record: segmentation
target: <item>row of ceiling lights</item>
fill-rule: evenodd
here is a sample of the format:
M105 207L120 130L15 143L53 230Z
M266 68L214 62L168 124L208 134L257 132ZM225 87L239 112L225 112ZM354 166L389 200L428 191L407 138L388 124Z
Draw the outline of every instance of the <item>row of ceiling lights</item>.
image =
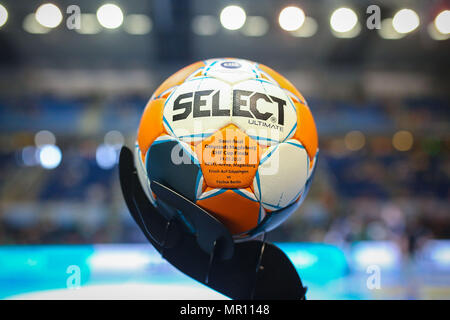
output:
M100 32L102 27L108 29L116 29L123 25L126 31L132 34L145 34L151 31L152 23L148 16L140 14L132 14L125 17L120 7L114 4L105 4L98 8L96 14L81 14L81 28L75 30L80 33L93 34ZM63 15L60 9L55 4L49 3L45 3L37 8L36 12L26 16L23 22L23 26L26 31L30 33L46 33L60 25L63 19ZM6 24L8 17L8 12L5 7L0 4L0 27Z
M404 8L400 10L391 18L383 20L379 32L382 37L390 39L399 38L417 29L420 24L420 19L417 13L411 9ZM306 16L303 10L296 6L290 6L281 10L278 19L280 27L284 30L299 36L312 36L317 29L317 22L311 17ZM361 29L357 14L351 8L342 7L337 9L331 14L329 22L332 31L335 36L345 38L349 38L357 36ZM247 18L245 10L238 6L233 5L223 9L220 15L220 21L223 27L229 30L239 30L245 26ZM442 10L435 18L429 27L435 30L429 30L433 38L439 40L448 38L450 31L450 10Z
M98 33L102 27L109 29L116 29L124 24L126 31L132 34L146 34L151 30L152 24L150 18L145 15L136 14L125 17L120 7L111 3L102 5L95 14L82 14L81 19L82 28L78 32L90 34ZM262 36L268 31L268 23L264 17L248 16L243 8L235 5L231 5L224 8L221 12L219 18L222 27L232 31L242 29L243 33L249 36ZM318 24L312 17L306 16L301 8L294 6L290 6L281 10L278 19L280 27L295 36L304 37L309 37L315 34L318 28ZM420 18L414 10L405 8L400 10L391 18L386 19L381 22L381 27L378 31L381 37L388 39L398 39L418 28L420 24ZM31 33L45 33L61 24L63 17L60 9L52 3L47 3L40 6L35 13L25 17L24 28ZM351 38L357 36L362 28L358 20L357 14L350 8L340 7L331 14L329 22L334 36L342 38ZM428 29L430 35L433 39L440 40L448 39L450 32L450 10L443 10L435 18L433 22L429 24ZM218 28L215 16L197 16L193 22L194 32L201 35L211 35L217 32ZM8 21L8 13L5 7L0 4L0 27Z

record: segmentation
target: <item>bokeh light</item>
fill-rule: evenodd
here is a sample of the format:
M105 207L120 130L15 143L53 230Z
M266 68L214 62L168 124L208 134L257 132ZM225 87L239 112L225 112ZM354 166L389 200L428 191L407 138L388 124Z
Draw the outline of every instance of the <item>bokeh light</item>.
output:
M302 37L306 38L311 37L317 32L318 28L318 24L314 18L310 17L306 17L304 22L302 26L300 28L296 30L291 32L291 36L292 35L296 37Z
M293 31L299 29L303 24L305 20L305 15L302 9L299 8L294 6L290 6L285 8L280 12L279 19L279 23L282 29L286 30L287 31Z
M229 30L237 30L241 28L245 24L246 18L246 13L243 8L233 5L232 6L228 6L224 8L221 12L220 17L220 21L223 27Z
M51 3L47 3L42 5L36 10L35 17L37 22L43 26L49 28L54 28L58 26L61 22L63 18L62 14L59 8L55 5Z
M123 134L119 131L115 130L111 130L105 134L104 141L105 144L108 145L112 146L117 149L120 149L124 144L125 140Z
M118 152L113 146L105 144L102 144L97 148L96 153L96 161L99 167L103 169L109 169L113 168L116 164L118 160Z
M39 148L39 161L42 167L46 169L53 169L57 167L58 167L61 162L62 158L62 153L58 146L52 145L46 145Z
M402 33L408 33L413 31L419 26L420 22L419 16L418 16L416 12L410 9L400 9L394 16L392 22L394 28L397 32Z
M392 143L395 149L399 151L406 151L410 150L412 146L414 141L413 136L410 132L405 130L402 130L395 133L392 140Z
M37 132L34 138L34 139L36 146L40 147L46 145L53 145L56 143L56 139L55 135L51 132L47 130L42 130L38 132Z
M6 24L6 23L8 19L8 12L6 8L2 5L0 3L0 27L1 27Z
M392 18L388 18L383 20L382 19L380 29L378 29L378 33L383 39L394 40L404 38L405 34L400 33L395 30L392 23Z
M449 34L450 32L450 10L444 10L437 15L434 21L434 24L436 28L440 33L445 34Z
M440 41L449 39L450 38L450 34L444 34L437 30L436 26L434 22L430 22L427 27L427 31L430 37L434 40Z
M209 15L198 15L193 18L191 26L194 33L201 36L211 36L217 33L219 29L219 24L217 18L213 16Z
M81 14L81 24L79 29L75 29L78 33L87 35L98 34L102 29L97 19L95 14Z
M355 130L350 132L345 135L344 141L346 148L352 151L356 151L359 150L364 147L365 143L365 138L364 134L360 131Z
M264 35L268 32L269 26L268 22L267 22L266 18L258 16L248 16L245 24L241 30L244 35L251 37L259 37Z
M114 4L108 4L102 5L97 11L97 18L100 24L101 25L105 28L110 29L115 29L121 26L123 22L124 18L121 8Z
M34 166L38 164L38 149L32 146L27 146L23 148L21 152L21 159L24 165L27 166Z
M361 31L361 25L358 21L355 26L350 30L345 32L338 32L332 29L332 32L335 37L340 38L353 38L359 35Z
M139 14L131 14L126 17L124 21L124 30L128 33L134 35L144 35L150 33L152 26L153 26L152 21L147 15Z
M31 13L33 14L29 14L24 18L23 25L23 29L27 32L33 34L44 34L48 33L51 29L44 26L37 22L35 15L35 14Z
M339 8L333 12L330 18L330 25L332 29L337 32L342 33L348 32L354 28L357 24L358 18L356 14L352 9L346 8Z

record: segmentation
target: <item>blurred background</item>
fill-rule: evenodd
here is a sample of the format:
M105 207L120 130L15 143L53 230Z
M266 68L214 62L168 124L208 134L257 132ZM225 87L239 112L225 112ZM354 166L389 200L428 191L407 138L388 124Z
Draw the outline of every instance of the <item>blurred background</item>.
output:
M48 1L0 0L0 285L0 298L33 291L66 287L66 265L84 265L89 276L82 277L81 284L126 280L148 283L149 279L189 281L156 256L129 214L121 194L117 169L118 153L122 145L133 146L141 113L151 94L162 81L183 66L199 60L217 57L237 57L256 61L270 66L291 80L308 101L318 127L320 155L314 181L306 201L288 221L269 234L269 240L280 243L296 265L313 298L372 298L415 299L450 298L450 77L450 2L441 0L420 1L332 0L287 1L135 0L109 2L86 0ZM131 261L130 265L103 273L105 250L117 252L112 264L122 259ZM381 286L374 289L367 282L372 265L381 267ZM380 13L379 29L371 27L376 12ZM81 13L79 25L74 17L79 7ZM100 254L100 262L88 258Z

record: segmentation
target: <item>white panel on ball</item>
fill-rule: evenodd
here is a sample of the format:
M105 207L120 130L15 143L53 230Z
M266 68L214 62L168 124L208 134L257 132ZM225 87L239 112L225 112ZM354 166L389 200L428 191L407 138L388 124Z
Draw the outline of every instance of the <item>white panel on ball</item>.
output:
M247 60L237 59L230 60L228 59L210 59L212 60L207 60L207 64L204 68L203 75L216 78L224 81L230 84L241 82L246 80L261 77L257 67L256 63Z
M187 81L177 87L167 99L164 107L163 120L165 128L169 134L176 137L185 142L200 141L231 122L231 87L225 82L215 79L207 77L198 77Z
M269 148L261 157L260 164L253 182L255 194L265 208L272 211L282 209L295 201L300 195L303 189L309 174L308 161L308 156L306 151L299 141L292 139Z

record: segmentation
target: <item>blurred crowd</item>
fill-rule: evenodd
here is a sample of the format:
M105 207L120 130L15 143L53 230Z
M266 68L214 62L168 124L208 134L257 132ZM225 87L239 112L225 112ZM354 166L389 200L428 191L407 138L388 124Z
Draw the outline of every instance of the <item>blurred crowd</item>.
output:
M389 140L381 137L370 137L371 145L355 152L347 152L343 154L333 145L340 144L339 138L321 141L321 155L320 162L310 194L298 213L279 229L279 239L285 237L292 241L321 241L340 244L363 240L391 240L396 242L407 252L412 252L428 239L450 239L449 186L449 143L438 142L435 150L428 153L426 147L427 141L416 140L413 148L407 152L392 151L388 153L380 152L378 144L382 144L389 149Z
M393 240L407 252L413 253L427 239L450 239L450 214L449 209L450 191L450 171L449 100L433 98L417 98L376 101L351 102L310 100L310 105L318 126L320 155L312 187L304 203L290 219L268 235L271 241L313 241L342 244L360 240ZM144 242L144 238L131 218L122 199L117 172L117 155L121 144L132 145L141 113L147 97L130 95L106 99L101 97L76 98L39 96L18 99L0 98L0 145L0 244ZM63 158L54 168L43 168L38 159L36 133L44 129L52 134Z

